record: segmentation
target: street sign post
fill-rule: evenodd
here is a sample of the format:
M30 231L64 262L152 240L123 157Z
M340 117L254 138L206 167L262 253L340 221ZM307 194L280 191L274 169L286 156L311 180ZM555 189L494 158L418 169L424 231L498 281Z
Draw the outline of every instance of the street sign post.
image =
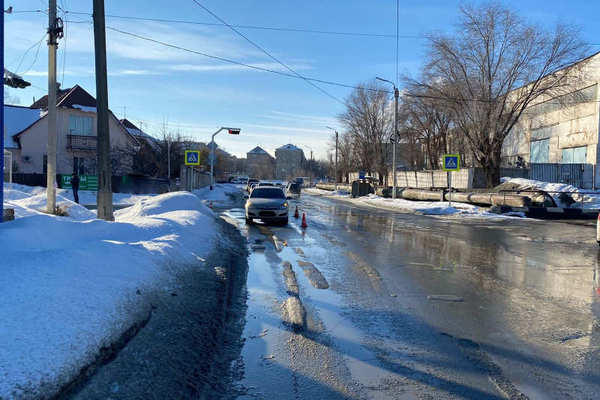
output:
M460 171L460 154L444 154L443 157L443 170L448 172L448 178L449 200L449 205L451 208L452 188L452 171Z
M200 164L200 151L198 150L186 150L185 153L185 165L192 166L199 166Z

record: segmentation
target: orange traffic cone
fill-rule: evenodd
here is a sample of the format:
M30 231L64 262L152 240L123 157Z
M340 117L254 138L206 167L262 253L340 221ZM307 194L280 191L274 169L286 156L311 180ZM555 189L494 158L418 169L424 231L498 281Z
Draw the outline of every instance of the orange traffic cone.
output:
M295 210L294 217L294 218L298 219L299 218L299 214L298 207L297 205Z
M304 212L302 215L302 220L301 227L303 228L307 228L306 216Z

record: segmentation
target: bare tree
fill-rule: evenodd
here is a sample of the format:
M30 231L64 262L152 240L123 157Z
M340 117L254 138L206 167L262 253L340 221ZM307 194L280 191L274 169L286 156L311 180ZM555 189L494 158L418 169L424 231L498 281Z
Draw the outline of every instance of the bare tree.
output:
M358 167L370 172L378 172L381 184L384 178L387 174L388 167L387 162L386 140L388 140L392 132L391 114L389 104L390 97L386 88L379 85L375 80L368 84L360 86L352 92L346 101L346 110L338 118L345 128L346 132L351 138Z
M475 160L486 172L488 186L496 185L499 181L502 147L504 140L529 105L537 99L551 97L569 91L580 65L573 65L585 55L586 48L575 29L564 25L558 25L551 31L526 22L509 9L496 2L477 7L462 7L457 32L454 36L439 35L430 37L430 48L426 71L420 83L421 87L432 93L431 97L452 111L454 123L467 142Z
M451 125L451 113L435 100L433 99L434 95L431 91L426 89L419 85L411 85L409 82L408 91L413 95L407 96L403 96L401 106L402 111L399 113L405 118L405 131L412 136L407 142L413 143L414 147L421 144L425 151L426 160L429 168L435 169L441 166L440 164L441 156L449 151L448 140L448 135Z

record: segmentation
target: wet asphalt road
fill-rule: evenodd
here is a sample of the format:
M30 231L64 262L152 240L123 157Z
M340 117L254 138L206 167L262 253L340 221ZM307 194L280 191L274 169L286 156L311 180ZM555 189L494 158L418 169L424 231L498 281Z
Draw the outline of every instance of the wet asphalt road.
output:
M478 399L515 398L600 399L600 300L599 253L593 228L558 222L512 219L438 218L360 208L343 202L305 195L292 205L307 213L309 227L303 231L292 217L287 228L244 224L242 208L231 208L223 214L238 225L251 248L247 285L248 299L242 350L236 365L235 397L242 399L406 399L455 398ZM299 284L299 297L306 311L306 325L298 330L284 323L283 304L288 297L282 273L284 260L291 263ZM329 283L328 289L315 289L303 271L307 262L313 264Z

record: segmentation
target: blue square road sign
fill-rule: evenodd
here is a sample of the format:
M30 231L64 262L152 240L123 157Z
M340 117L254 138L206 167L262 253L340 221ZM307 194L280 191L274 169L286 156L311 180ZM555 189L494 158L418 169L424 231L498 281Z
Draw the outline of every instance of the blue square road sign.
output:
M460 155L456 154L447 154L443 156L443 169L446 171L459 171L460 169Z
M192 165L196 166L200 165L200 152L197 150L186 150L185 153L185 165Z

